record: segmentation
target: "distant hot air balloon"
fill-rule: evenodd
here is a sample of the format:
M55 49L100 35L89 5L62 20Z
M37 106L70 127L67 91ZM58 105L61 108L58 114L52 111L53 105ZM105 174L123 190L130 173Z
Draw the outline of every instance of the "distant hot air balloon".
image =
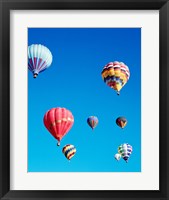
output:
M89 126L93 129L97 126L98 122L98 118L95 116L90 116L89 118L88 116L87 122Z
M65 108L61 108L59 107L57 108L53 108L46 112L43 119L44 123L45 126L48 130L53 136L54 137L58 140L58 144L57 144L59 147L61 139L66 135L73 125L74 121L74 118L71 112Z
M68 160L69 160L74 156L76 152L76 147L75 149L74 145L68 144L69 145L65 145L62 150L63 153Z
M118 154L114 154L116 155L114 156L117 161L119 161L121 159L121 155L117 153Z
M127 119L124 117L119 117L116 119L116 123L119 127L124 128L127 124Z
M123 143L125 144L121 144L118 148L118 152L127 163L128 161L128 160L132 152L132 146L127 143Z
M120 90L122 89L129 79L130 75L130 72L128 66L123 63L124 62L120 62L114 61L116 62L110 62L106 65L104 67L101 74L104 81L107 85L116 91L117 91L118 96L120 94Z
M49 49L46 47L40 44L33 44L28 47L28 69L33 73L33 77L36 78L40 72L42 72L48 68L51 65L52 61L52 55Z

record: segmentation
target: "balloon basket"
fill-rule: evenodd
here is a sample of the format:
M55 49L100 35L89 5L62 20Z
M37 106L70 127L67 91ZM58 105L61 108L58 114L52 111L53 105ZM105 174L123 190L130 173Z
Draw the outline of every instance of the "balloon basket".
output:
M60 142L59 143L58 141L57 146L60 146Z
M39 74L34 74L33 76L35 79L38 75Z

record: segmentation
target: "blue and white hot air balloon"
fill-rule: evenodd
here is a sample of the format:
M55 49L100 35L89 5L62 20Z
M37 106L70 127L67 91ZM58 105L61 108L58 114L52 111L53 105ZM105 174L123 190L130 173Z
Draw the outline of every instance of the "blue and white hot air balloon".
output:
M44 71L51 65L52 61L52 54L48 48L43 45L39 44L33 44L29 46L28 47L28 69L33 73L33 77L35 78L37 77L39 73Z
M122 144L118 147L118 152L126 162L127 163L130 156L133 150L132 146L130 144L126 143Z

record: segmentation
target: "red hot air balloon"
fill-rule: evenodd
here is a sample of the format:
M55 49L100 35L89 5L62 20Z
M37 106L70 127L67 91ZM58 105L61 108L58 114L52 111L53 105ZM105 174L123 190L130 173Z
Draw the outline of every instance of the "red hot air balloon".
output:
M49 110L45 113L43 121L44 121L44 124L48 131L52 134L54 138L58 140L57 146L58 145L59 147L61 139L66 135L73 125L74 121L74 118L71 112L65 108L61 108L59 107L57 108L53 108Z

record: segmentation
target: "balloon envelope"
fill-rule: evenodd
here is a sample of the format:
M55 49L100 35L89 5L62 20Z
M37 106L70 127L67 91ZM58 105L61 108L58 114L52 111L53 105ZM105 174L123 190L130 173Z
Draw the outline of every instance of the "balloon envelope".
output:
M130 72L128 66L126 65L122 62L114 61L116 62L110 62L106 65L104 67L101 74L102 76L102 78L107 85L113 89L119 94L119 93L122 88L127 82L128 81L130 76Z
M114 154L116 155L114 156L117 161L119 161L121 159L121 155L117 153L118 154Z
M93 129L98 125L98 118L95 116L90 116L89 118L88 116L87 122L89 126Z
M124 128L127 124L127 119L124 117L119 117L116 119L116 123L119 127Z
M28 68L33 74L34 78L36 78L39 73L44 71L51 65L52 61L52 55L49 49L43 45L39 44L33 44L28 47Z
M61 108L59 107L57 108L53 108L49 110L45 113L43 121L44 121L44 124L47 129L53 136L54 137L60 142L62 138L66 135L73 125L74 121L74 118L71 112L65 108ZM60 144L59 142L58 145Z
M63 153L68 160L69 160L74 156L76 152L76 147L75 149L74 145L68 144L69 145L65 145L62 150Z
M125 144L121 144L118 148L118 152L127 163L128 161L128 160L132 152L133 151L132 146L127 143L123 143Z

